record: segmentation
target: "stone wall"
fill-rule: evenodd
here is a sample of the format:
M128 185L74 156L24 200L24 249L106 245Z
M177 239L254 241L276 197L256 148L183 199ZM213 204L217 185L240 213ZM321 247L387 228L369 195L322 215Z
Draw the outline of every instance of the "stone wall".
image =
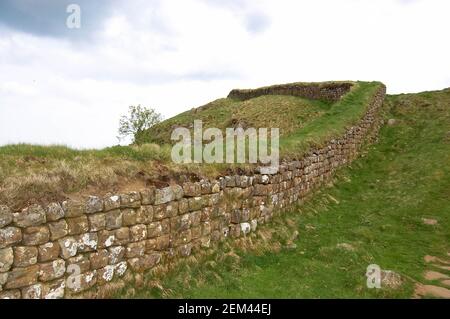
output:
M8 207L0 206L0 298L58 298L69 297L93 288L100 289L104 284L129 272L140 272L178 258L182 258L228 238L232 240L257 230L260 225L268 222L285 207L302 201L312 190L331 178L334 171L354 159L363 143L375 138L381 123L376 114L384 99L385 89L381 85L359 124L350 128L341 138L332 140L322 148L312 150L300 160L282 163L279 172L273 175L258 174L227 176L210 181L190 182L158 189L150 188L136 192L108 196L103 198L92 196L83 201L69 200L44 207L34 205L18 212L12 212Z
M332 102L338 101L344 94L348 93L352 85L350 82L332 82L328 83L296 83L277 85L253 89L242 90L236 89L232 90L227 97L240 100L246 100L264 95L289 95L312 99L317 99Z

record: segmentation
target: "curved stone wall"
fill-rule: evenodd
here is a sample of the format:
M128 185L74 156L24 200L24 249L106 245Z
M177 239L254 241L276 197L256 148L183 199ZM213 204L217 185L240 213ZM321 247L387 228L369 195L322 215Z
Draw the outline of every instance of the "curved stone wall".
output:
M227 176L215 180L175 185L159 189L151 188L125 194L112 195L103 198L92 196L83 201L69 200L44 207L34 205L15 213L5 206L0 206L0 298L64 298L92 289L100 289L105 284L129 271L140 272L178 258L182 258L223 240L237 238L257 230L260 225L269 222L273 216L289 205L300 202L305 196L330 178L335 170L353 160L364 142L373 140L381 124L376 114L384 101L385 87L380 86L363 117L357 125L348 129L341 138L329 141L324 147L312 150L300 160L282 163L278 173L273 175L263 175L259 174Z
M296 83L277 85L253 89L239 90L241 89L234 89L229 93L228 98L231 98L241 100L246 100L264 95L289 95L312 99L324 100L330 102L337 102L344 94L348 93L353 84L349 82L330 82L328 83Z

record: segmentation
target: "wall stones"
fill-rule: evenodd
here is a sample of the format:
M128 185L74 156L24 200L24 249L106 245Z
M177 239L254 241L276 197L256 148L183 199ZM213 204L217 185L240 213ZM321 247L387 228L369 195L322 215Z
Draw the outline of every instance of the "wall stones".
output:
M98 197L94 196L89 196L85 204L85 210L86 214L90 214L103 211L103 200Z
M11 211L7 206L1 205L0 206L0 228L2 228L12 223L13 219L13 215Z
M33 205L13 215L14 223L19 227L23 228L31 226L35 226L40 225L46 222L46 213L40 205Z
M7 247L9 248L0 249L0 272L6 272L11 269L11 267L13 263L14 257L13 250L11 247Z
M144 271L166 261L188 256L200 249L209 248L219 241L229 238L239 238L257 230L258 226L268 222L285 207L296 202L301 203L320 185L330 179L336 169L357 157L359 149L366 139L372 142L381 124L377 119L376 114L383 101L385 91L383 86L376 95L358 125L348 129L341 138L332 140L321 148L313 149L300 160L282 163L277 174L263 175L256 173L220 177L216 180L203 179L198 182L186 182L181 185L172 185L159 189L152 187L140 191L117 195L111 194L103 198L91 196L83 200L68 200L61 203L52 203L44 208L38 205L33 205L19 212L12 212L7 206L0 206L0 298L60 298L85 291L95 286L100 286L124 275L127 270ZM319 94L321 90L329 90L325 98L336 98L348 88L338 87L313 88L308 94ZM286 94L304 94L299 88L284 86L271 91ZM237 92L238 98L244 98L261 92Z
M10 226L0 229L0 248L3 248L13 244L19 243L22 239L22 233L20 229L15 227L8 227Z
M349 91L352 85L351 83L292 83L290 84L277 85L250 90L240 90L234 89L229 93L228 97L240 100L245 100L265 95L287 95L298 96L311 99L318 99L333 102L338 100Z

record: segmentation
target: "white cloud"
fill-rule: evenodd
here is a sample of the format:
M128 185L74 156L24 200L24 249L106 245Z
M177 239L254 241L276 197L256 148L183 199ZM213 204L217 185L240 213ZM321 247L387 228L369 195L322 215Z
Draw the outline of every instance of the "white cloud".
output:
M143 1L118 3L85 41L71 41L70 37L46 37L0 27L0 144L21 142L44 143L62 143L77 147L100 147L114 144L119 117L133 104L152 106L167 117L226 95L230 89L295 81L350 80L379 80L386 83L391 93L438 89L450 86L448 57L450 53L450 45L447 40L450 22L447 18L450 6L447 0L413 1L383 0L379 1L333 0L300 1L292 0L270 1L253 1L235 0L225 6L219 1L193 0L167 0L154 2Z

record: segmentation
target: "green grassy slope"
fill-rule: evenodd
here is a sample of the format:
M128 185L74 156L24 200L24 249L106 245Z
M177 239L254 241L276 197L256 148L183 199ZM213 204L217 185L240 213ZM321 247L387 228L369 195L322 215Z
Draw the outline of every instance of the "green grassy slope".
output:
M425 255L445 256L450 249L450 88L444 91L392 96L386 100L387 118L397 119L396 125L382 127L379 144L371 146L366 154L354 162L350 167L340 171L333 187L324 188L305 205L261 228L258 241L266 241L267 228L275 228L276 235L286 232L286 224L291 225L290 230L296 229L299 233L295 249L282 248L278 253L245 252L226 244L221 251L196 264L187 260L167 274L160 277L153 274L149 285L136 289L136 297L168 297L207 298L222 297L231 298L273 297L277 298L378 297L409 298L413 294L414 280L421 280L425 265L423 259ZM372 263L399 273L408 279L401 289L395 290L366 288L365 268ZM284 246L285 239L275 235L271 241L273 247ZM436 226L425 225L421 218L435 218L438 222ZM355 248L353 252L336 246L345 242ZM126 295L125 290L119 295Z
M344 133L345 129L358 121L364 113L369 102L377 90L382 84L378 82L355 82L351 90L336 103L331 103L315 100L310 100L298 97L277 95L266 95L244 101L240 101L230 98L219 99L203 106L180 114L153 127L137 138L138 143L152 142L160 144L171 143L170 136L175 127L183 127L192 128L194 120L203 120L203 128L212 127L218 128L223 131L227 128L240 126L244 128L250 127L259 128L280 128L280 138L281 155L299 156L312 145L318 145L332 138L337 137Z

